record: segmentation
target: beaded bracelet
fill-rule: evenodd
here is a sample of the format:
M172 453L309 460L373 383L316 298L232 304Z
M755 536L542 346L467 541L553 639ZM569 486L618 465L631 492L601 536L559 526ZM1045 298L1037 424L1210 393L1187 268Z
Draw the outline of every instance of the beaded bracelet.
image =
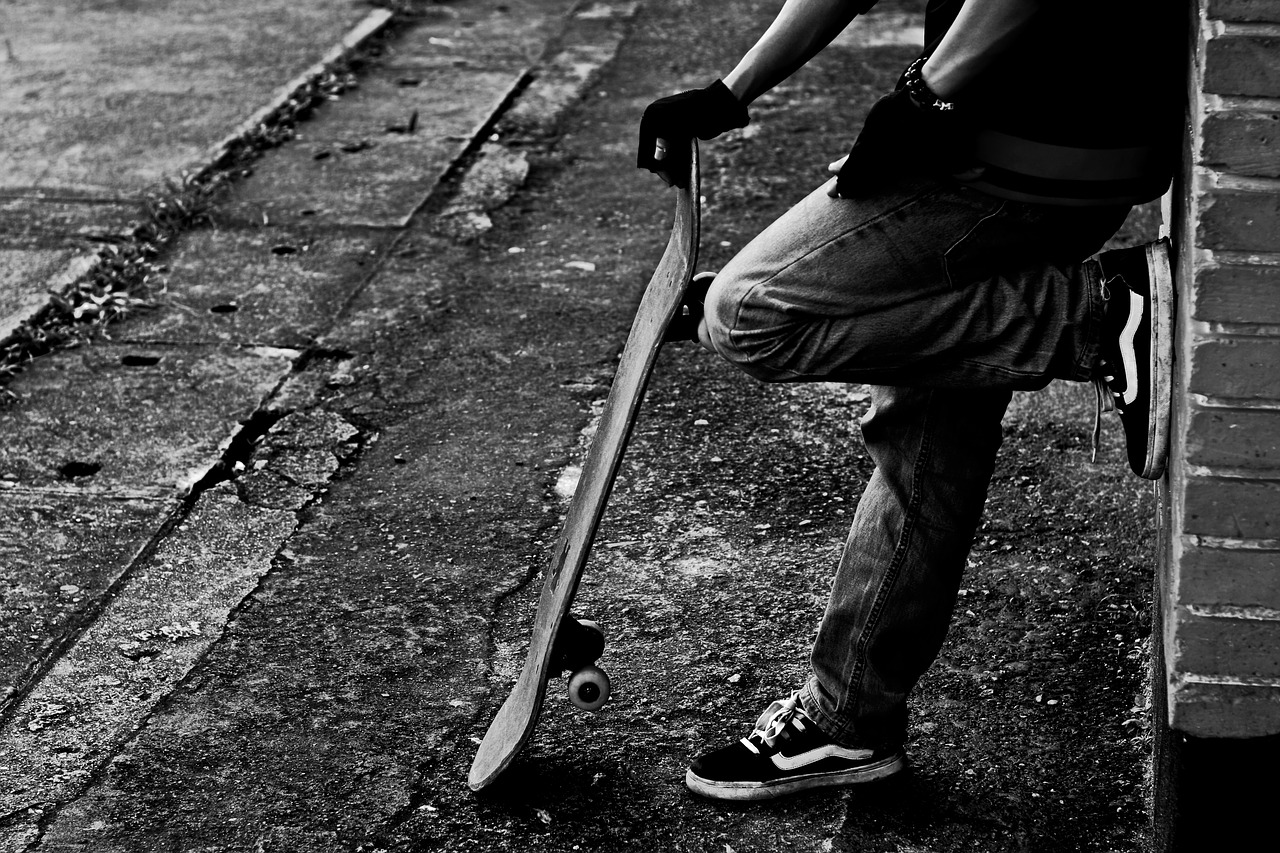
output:
M954 102L944 100L938 96L929 88L922 75L922 69L929 56L922 56L911 64L904 73L902 79L902 84L914 102L921 108L935 112L948 112L956 109Z

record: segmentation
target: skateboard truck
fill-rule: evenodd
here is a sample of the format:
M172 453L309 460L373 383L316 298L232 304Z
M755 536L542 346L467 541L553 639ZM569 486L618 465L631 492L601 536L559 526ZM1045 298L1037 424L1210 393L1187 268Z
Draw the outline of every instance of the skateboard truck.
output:
M663 338L664 342L691 341L698 341L698 327L704 313L704 304L709 288L715 277L714 272L702 272L693 276L677 314L667 328Z
M605 641L603 632L596 622L570 616L562 622L553 645L552 660L548 680L569 671L568 695L571 702L578 708L589 711L599 710L609 698L611 691L611 683L606 672L593 664L603 653Z

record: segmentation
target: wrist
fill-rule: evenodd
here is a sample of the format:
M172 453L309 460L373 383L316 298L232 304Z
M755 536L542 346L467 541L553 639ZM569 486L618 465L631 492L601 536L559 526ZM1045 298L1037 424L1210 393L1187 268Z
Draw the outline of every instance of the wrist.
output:
M950 101L955 100L964 78L962 68L955 61L940 60L936 52L927 57L920 70L921 76L930 90L943 100Z
M903 74L900 87L905 89L916 106L930 113L949 113L956 109L955 103L939 94L930 84L926 71L929 57L921 57L911 64Z
M746 126L749 122L748 110L742 100L724 80L717 79L704 90L711 98L706 104L707 114L702 116L702 120L708 120L716 126L715 135L730 129ZM701 136L705 139L711 137Z
M745 74L740 74L736 68L718 82L721 82L738 103L744 107L750 103L750 83Z

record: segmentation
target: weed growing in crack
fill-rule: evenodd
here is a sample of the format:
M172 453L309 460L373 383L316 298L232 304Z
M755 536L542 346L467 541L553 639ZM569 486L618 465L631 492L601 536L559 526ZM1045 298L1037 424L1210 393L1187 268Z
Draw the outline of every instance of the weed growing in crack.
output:
M297 125L308 119L316 108L328 101L335 100L358 86L353 61L344 61L334 65L296 91L273 114L233 142L212 166L214 170L244 171L249 162L265 151L283 144L295 136Z
M165 270L156 263L160 250L180 232L206 220L216 197L230 179L225 173L211 173L204 176L187 175L166 180L161 189L148 193L142 205L142 222L129 235L107 242L98 251L89 271L63 292L50 292L48 304L35 317L21 325L0 348L0 403L11 403L17 398L7 384L26 364L43 355L97 339L109 339L108 325L132 312L152 306L153 286Z

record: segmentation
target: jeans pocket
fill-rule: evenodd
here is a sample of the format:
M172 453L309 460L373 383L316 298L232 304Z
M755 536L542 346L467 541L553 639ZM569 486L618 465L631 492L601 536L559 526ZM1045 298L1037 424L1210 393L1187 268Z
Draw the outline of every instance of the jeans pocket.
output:
M1006 254L1013 248L1009 244L1010 231L1004 222L1008 201L997 201L993 208L982 213L965 233L944 252L943 265L950 287L958 290L994 275Z

